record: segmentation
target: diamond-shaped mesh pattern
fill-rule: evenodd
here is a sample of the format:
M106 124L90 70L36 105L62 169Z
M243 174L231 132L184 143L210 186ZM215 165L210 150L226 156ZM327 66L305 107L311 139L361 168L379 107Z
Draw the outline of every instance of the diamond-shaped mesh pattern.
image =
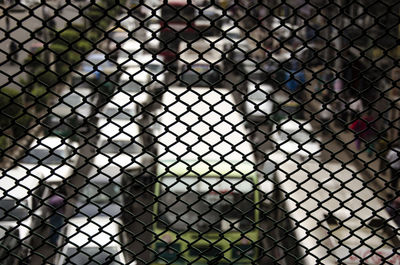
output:
M400 210L399 73L400 2L393 0L290 0L280 1L204 0L98 1L23 0L17 1L0 1L0 151L1 176L0 183L0 264L325 264L400 264Z

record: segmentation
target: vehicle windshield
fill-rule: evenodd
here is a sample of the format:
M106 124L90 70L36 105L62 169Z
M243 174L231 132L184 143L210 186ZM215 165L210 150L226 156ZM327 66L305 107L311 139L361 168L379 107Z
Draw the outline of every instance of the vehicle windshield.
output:
M127 92L138 92L142 89L141 88L142 85L135 81L129 81L129 82L121 84L121 90Z
M90 265L107 264L114 265L122 264L119 255L120 250L116 247L107 247L103 248L93 247L86 247L79 249L72 247L68 248L66 262L63 264L70 265L81 264Z
M150 63L152 64L147 64L145 67L148 71L154 75L159 74L164 70L163 66L164 65L160 64Z
M252 92L252 93L248 95L248 99L251 100L260 101L264 101L268 99L268 94L258 89Z
M102 153L111 154L118 154L122 153L129 154L136 154L140 152L140 146L136 143L130 141L120 140L115 140L112 142L108 143L104 143L101 145L101 149Z
M286 131L284 132L280 132L279 135L280 139L283 141L290 139L298 143L304 143L310 140L310 134L304 131Z
M181 76L181 81L183 85L193 85L197 87L207 87L211 85L216 85L221 81L221 77L219 72L216 70L210 70L209 67L199 65L197 66L193 66L192 69L183 71L183 73Z
M80 95L76 94L68 94L62 98L62 101L67 104L74 107L75 106L76 106L82 102L85 96Z
M0 200L0 219L3 221L15 221L27 219L29 215L29 211L26 207L22 206L17 206L15 200L7 199L2 199L4 200Z
M120 184L113 182L93 182L84 186L80 191L80 195L78 200L83 203L110 204L110 201L118 203L122 203L122 199L121 188Z
M233 32L229 32L226 34L227 38L229 38L231 40L239 40L241 39L241 35L239 33Z
M104 115L110 118L115 119L129 120L135 115L135 111L132 109L128 109L130 108L120 110L117 108L105 108L105 109L103 112Z
M177 232L187 231L190 230L200 232L222 232L231 230L242 231L246 231L252 229L254 223L255 213L254 209L255 201L252 182L239 178L231 178L221 181L221 178L211 178L209 177L200 179L188 177L177 182L175 178L167 178L162 179L158 207L158 218L157 227L171 229Z
M46 164L61 164L63 161L67 156L67 151L58 149L56 150L43 149L35 148L36 149L31 149L27 156L26 156L22 159L22 163L31 164L39 164L37 163Z

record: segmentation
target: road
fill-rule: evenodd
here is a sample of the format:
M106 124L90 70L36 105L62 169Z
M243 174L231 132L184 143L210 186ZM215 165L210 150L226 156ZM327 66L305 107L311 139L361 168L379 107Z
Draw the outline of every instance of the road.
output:
M27 12L13 12L9 15L13 17L10 21L10 28L8 32L0 31L0 61L2 66L0 72L0 87L4 86L22 88L21 79L26 78L26 71L16 64L11 64L8 60L7 55L11 38L21 43L18 60L21 64L29 53L31 47L35 42L46 41L44 36L39 36L38 29L45 26L42 21L43 15L43 11L41 7ZM320 139L323 150L321 163L328 163L338 162L356 168L360 172L367 186L378 192L382 192L382 195L387 192L384 190L386 175L380 175L381 178L371 179L371 172L374 177L373 171L369 170L368 167L376 169L379 162L367 157L362 153L355 155L354 152L353 136L346 129L332 124L331 129L333 131L326 134L321 133L327 128L322 128L315 121L313 124L316 132L315 137ZM260 166L265 158L265 154L269 154L272 150L272 146L269 139L270 127L263 124L254 129L251 137L261 145L255 144L255 150ZM62 17L57 15L55 20L57 28L62 28L67 21L79 23L83 19L79 16L80 8L69 5L62 11ZM242 92L245 88L243 83L241 83L241 76L231 72L227 77L230 81L228 84L232 89L237 90L235 96L238 103L242 101L240 89ZM81 148L80 153L83 157L90 157L93 145L88 144L83 148ZM45 257L49 257L54 253L52 248L41 249L40 253ZM307 107L310 114L314 113L319 103L314 101ZM4 29L7 27L4 16L0 21L0 27ZM146 205L152 200L144 196L140 199L146 201L142 204ZM143 217L143 222L148 223L150 219L148 215ZM39 258L39 261L33 261L32 264L41 264L43 258ZM146 237L139 239L149 242L148 240L151 235L147 234ZM90 128L90 131L84 135L93 135L94 128ZM140 213L144 209L136 209L136 213ZM133 231L140 231L139 227L134 227ZM173 77L168 77L168 84L173 79ZM57 2L48 2L53 6ZM239 111L244 111L240 104ZM241 84L239 87L233 84ZM150 214L146 208L144 211ZM49 15L52 15L50 8ZM80 164L83 168L84 163ZM317 133L318 129L322 131Z

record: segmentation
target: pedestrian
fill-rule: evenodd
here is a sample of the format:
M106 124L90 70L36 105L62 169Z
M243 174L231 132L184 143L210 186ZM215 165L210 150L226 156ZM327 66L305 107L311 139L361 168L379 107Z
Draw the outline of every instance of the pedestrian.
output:
M400 146L397 144L390 148L386 156L386 158L388 165L390 169L390 177L391 181L390 182L392 187L396 190L400 176Z
M376 139L377 132L375 127L374 118L371 113L370 110L368 113L357 119L352 123L351 123L349 127L355 134L355 140L356 150L360 150L361 148L361 143L364 142L367 149L367 153L369 157L373 155L372 154L374 146L373 146Z
M9 47L9 50L11 58L11 64L13 64L18 61L18 54L17 50L18 48L17 43L13 40L12 40Z
M50 223L52 231L52 233L49 239L49 243L56 245L59 237L59 232L62 227L64 223L65 196L65 192L62 192L64 191L60 189L55 191L53 195L48 199L48 204L50 207L52 211L50 215Z

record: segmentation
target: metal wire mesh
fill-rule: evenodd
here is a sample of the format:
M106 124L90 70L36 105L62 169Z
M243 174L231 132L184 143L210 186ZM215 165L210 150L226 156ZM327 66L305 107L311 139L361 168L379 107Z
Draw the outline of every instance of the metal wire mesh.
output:
M325 0L248 1L234 0L205 1L169 0L135 1L131 0L27 1L0 1L0 127L1 172L0 196L0 264L365 264L400 264L399 241L400 210L399 165L398 48L400 3L394 0L329 1Z

